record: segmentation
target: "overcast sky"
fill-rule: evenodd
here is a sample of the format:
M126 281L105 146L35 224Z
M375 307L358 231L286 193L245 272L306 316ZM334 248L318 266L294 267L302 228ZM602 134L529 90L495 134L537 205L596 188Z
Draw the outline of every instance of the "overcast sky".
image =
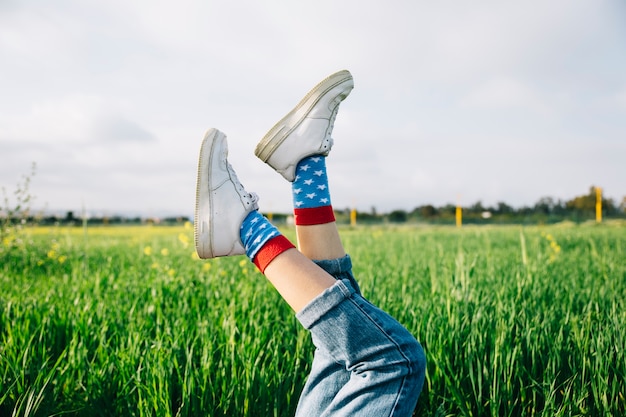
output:
M11 192L21 176L29 172L32 161L38 166L31 188L37 207L111 214L131 212L146 215L193 213L198 150L206 128L217 127L228 135L231 161L247 190L258 192L262 211L291 211L290 185L254 156L255 143L320 80L336 70L349 69L355 78L355 90L341 105L333 136L336 144L328 160L331 194L334 207L384 211L450 203L493 205L500 200L514 206L531 205L544 195L567 200L587 192L591 185L603 186L605 195L619 202L626 193L626 2L620 0L442 1L390 0L241 1L183 0L177 2L146 0L0 0L0 185Z

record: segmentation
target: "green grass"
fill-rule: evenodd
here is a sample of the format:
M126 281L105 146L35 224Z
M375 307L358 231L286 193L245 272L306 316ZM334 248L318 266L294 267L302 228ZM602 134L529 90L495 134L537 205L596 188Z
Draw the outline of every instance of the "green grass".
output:
M0 416L201 416L292 416L313 355L309 337L274 290L244 257L200 261L193 256L192 232L189 228L122 227L87 229L47 228L29 229L18 244L5 242L0 254ZM354 271L365 295L403 323L422 342L428 357L427 380L415 415L514 416L624 415L626 411L626 309L626 232L622 224L598 226L498 227L347 228L340 230L347 250L353 257ZM293 230L284 230L292 238Z

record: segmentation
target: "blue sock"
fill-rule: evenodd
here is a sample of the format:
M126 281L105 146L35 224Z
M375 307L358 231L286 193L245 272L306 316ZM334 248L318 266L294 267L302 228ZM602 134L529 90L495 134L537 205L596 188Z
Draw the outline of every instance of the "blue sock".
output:
M331 205L325 161L326 157L322 155L315 155L306 157L299 162L296 168L296 177L292 184L293 205L295 209L314 208Z
M252 261L260 249L271 239L281 234L276 227L269 222L269 220L256 210L254 210L247 215L240 228L240 236L243 243L246 254Z

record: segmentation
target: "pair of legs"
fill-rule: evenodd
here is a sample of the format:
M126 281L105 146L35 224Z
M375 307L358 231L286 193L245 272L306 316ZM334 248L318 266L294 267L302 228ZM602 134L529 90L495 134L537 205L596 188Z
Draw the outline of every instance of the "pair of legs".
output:
M298 319L310 332L316 349L311 371L298 405L297 416L411 416L424 381L425 359L422 348L412 335L395 320L363 298L351 270L351 260L343 248L330 203L325 161L333 142L330 136L339 105L354 87L352 77L348 71L341 71L326 78L311 90L298 105L272 128L257 146L255 154L292 184L298 250L258 211L257 197L244 189L227 160L226 137L215 129L208 130L200 154L196 202L195 225L196 248L201 258L246 254L265 275L295 312Z

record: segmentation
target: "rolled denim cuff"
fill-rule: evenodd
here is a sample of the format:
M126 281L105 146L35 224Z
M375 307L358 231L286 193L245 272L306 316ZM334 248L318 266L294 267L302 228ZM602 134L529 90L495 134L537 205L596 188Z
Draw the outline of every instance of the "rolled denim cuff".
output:
M352 270L352 264L350 256L346 254L344 257L328 260L312 260L314 262L337 280L348 280L352 288L357 294L361 295L360 287L353 275Z
M349 280L339 280L316 297L310 302L300 311L296 315L296 317L304 327L308 330L327 313L346 299L350 297L357 292L351 285Z

